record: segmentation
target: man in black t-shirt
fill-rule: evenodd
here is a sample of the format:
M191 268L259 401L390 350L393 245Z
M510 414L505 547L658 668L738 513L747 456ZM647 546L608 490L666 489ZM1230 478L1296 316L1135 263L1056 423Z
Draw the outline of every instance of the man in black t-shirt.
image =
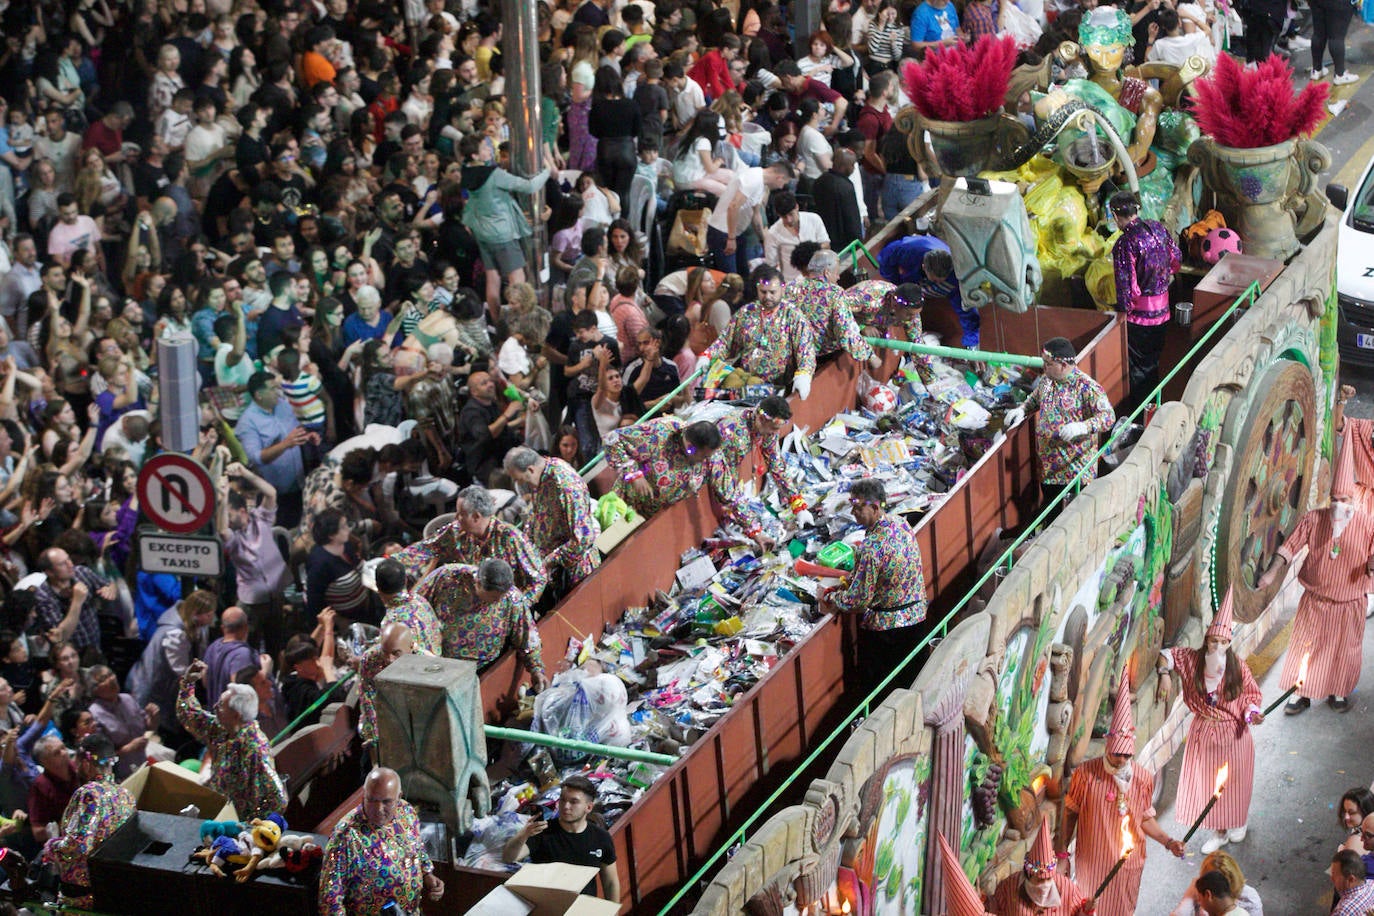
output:
M571 776L562 783L557 819L548 821L536 816L506 843L502 851L503 860L512 864L528 856L532 863L561 863L596 867L600 869L601 897L614 901L620 901L620 888L613 839L601 824L589 821L597 796L595 785L585 776ZM594 880L583 889L582 894L596 895Z

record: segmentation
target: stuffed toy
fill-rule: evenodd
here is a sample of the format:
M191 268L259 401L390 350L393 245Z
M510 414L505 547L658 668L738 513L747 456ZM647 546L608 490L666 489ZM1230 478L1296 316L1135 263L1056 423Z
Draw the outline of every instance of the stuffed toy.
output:
M263 859L257 869L283 869L291 874L299 874L322 861L323 849L308 836L298 835L283 835L280 840L275 853Z
M235 835L228 834L225 829L230 822L205 822L202 826L202 839L210 839L210 844L193 854L193 858L208 862L211 871L218 877L225 877L223 865L242 865L234 872L235 880L241 883L250 879L265 857L275 852L286 824L280 815L272 814L266 818L254 819L247 825L239 825L242 829Z

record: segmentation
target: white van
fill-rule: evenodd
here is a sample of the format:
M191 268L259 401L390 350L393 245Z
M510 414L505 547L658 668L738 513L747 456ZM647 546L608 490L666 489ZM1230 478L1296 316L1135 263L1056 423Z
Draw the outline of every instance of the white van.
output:
M1331 203L1343 212L1339 228L1337 262L1337 287L1339 311L1338 338L1341 363L1374 369L1374 159L1366 165L1353 197L1344 186L1333 184L1327 186L1326 193Z

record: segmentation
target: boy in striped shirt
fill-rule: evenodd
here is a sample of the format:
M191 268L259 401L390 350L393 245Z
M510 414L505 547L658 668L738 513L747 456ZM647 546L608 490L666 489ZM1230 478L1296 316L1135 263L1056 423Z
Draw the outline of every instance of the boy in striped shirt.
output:
M281 389L292 409L299 424L308 431L317 433L326 442L327 409L326 396L318 375L318 370L312 363L302 368L300 351L288 348L283 350L277 355L276 368L282 380Z

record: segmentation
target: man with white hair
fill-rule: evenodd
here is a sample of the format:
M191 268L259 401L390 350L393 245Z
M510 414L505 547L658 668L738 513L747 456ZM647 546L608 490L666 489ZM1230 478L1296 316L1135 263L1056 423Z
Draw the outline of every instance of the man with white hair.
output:
M497 518L495 498L489 490L479 486L469 486L458 493L455 519L434 535L394 555L412 576L421 577L443 564L476 564L487 557L504 560L514 572L516 585L525 592L528 604L532 607L549 581L541 553L519 529Z
M30 787L26 807L34 839L40 844L46 842L51 836L47 825L58 822L81 781L61 737L54 735L37 740L32 755L33 759L43 770Z
M874 371L881 365L881 359L865 340L852 312L843 299L844 289L837 284L840 268L837 254L815 242L801 242L792 250L792 264L802 275L784 286L783 299L802 313L811 327L818 358L842 349Z
M521 446L511 450L505 455L504 468L510 477L527 488L531 511L524 530L543 557L545 571L564 577L563 592L587 577L599 564L599 554L594 545L600 529L591 512L591 498L587 484L574 468L559 458L541 456L532 449Z
M208 669L203 661L197 660L191 664L181 678L176 710L178 720L191 735L206 745L217 763L207 785L231 799L241 820L248 820L283 811L287 800L283 783L273 764L269 742L258 723L258 695L250 685L230 683L218 699L214 713L205 710L195 695L195 684L204 678Z
M516 651L522 665L530 673L534 692L540 691L547 683L542 657L540 634L529 611L527 600L514 586L511 568L504 560L489 558L477 565L447 564L436 569L417 585L416 591L435 607L444 629L444 657L473 660L480 670L496 661L508 648Z
M393 904L402 912L420 913L423 899L436 903L444 894L444 883L433 872L433 866L420 836L418 818L413 807L401 798L400 777L393 769L379 767L372 770L364 782L362 803L337 824L326 846L320 875L319 910L322 916L377 916Z
M343 342L346 346L358 342L362 342L383 337L392 319L391 314L382 308L382 294L372 285L363 285L353 294L357 311L344 320L341 330Z

